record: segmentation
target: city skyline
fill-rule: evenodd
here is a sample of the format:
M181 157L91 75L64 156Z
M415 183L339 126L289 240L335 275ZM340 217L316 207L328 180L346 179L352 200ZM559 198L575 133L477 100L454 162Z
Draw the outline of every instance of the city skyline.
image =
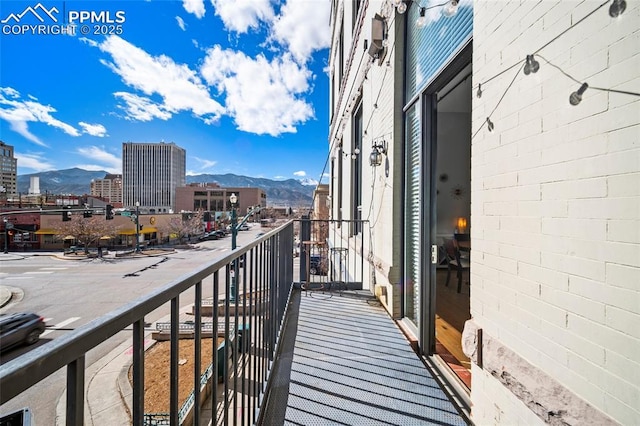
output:
M329 4L321 1L288 1L278 5L267 1L243 2L188 0L155 2L13 1L0 4L2 36L0 99L0 139L15 147L19 175L72 168L122 173L122 144L129 142L149 143L172 142L187 150L187 175L231 173L273 179L320 179L328 152L328 86ZM28 25L43 27L47 33L24 30Z

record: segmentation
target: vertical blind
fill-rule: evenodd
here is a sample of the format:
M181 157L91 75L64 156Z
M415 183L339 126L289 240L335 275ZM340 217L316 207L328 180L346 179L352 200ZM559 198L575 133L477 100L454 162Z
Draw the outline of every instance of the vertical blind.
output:
M457 13L453 16L448 18L442 15L442 8L436 8L425 11L429 22L424 28L420 28L415 24L420 14L420 7L415 1L408 10L407 25L406 94L407 101L411 99L427 85L466 42L472 35L473 15L472 2L461 1Z
M404 238L405 244L405 287L404 316L418 325L418 320L422 262L421 249L422 230L421 203L422 188L421 169L422 158L419 103L415 103L407 112L406 118L405 171L405 234Z

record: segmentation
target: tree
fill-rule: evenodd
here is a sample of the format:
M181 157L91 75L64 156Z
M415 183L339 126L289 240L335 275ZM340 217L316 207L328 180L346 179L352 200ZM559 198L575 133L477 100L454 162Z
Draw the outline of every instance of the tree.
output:
M60 222L55 228L55 236L61 239L71 236L77 241L77 243L83 246L85 253L88 253L88 247L97 242L103 237L116 237L119 228L105 221L104 217L97 216L86 218L81 215L73 215L70 221Z
M185 213L180 217L173 217L164 225L159 226L158 228L163 235L174 236L181 242L186 238L192 235L197 235L203 232L203 222L204 212L200 210L196 212Z

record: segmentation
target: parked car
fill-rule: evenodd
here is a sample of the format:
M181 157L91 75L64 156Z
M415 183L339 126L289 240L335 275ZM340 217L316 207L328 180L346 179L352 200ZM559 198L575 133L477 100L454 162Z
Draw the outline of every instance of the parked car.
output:
M218 238L222 238L226 236L228 234L223 230L216 230L212 232L214 233L213 234L217 236Z
M251 228L246 224L244 224L239 227L240 232L241 231L247 231Z
M16 313L12 314L0 314L0 350L5 350L18 345L25 344L30 345L36 343L39 339L40 335L45 331L45 325L44 318L34 313Z
M319 255L310 255L309 264L309 273L312 275L327 275L327 263L325 259Z
M207 241L213 239L217 239L217 237L208 232L207 232L198 237L198 240L201 241Z

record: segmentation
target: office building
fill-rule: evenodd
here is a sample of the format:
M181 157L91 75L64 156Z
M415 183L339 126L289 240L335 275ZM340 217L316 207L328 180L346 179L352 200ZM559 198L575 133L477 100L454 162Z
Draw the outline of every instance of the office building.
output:
M103 179L95 179L90 182L90 194L93 196L98 197L106 201L115 206L122 206L122 195L123 191L122 182L122 174L106 174Z
M17 193L17 160L14 156L14 147L6 144L2 141L0 141L0 195L4 200L14 197Z
M176 210L176 188L186 185L186 151L174 143L141 143L125 142L123 146L123 153L122 157L123 165L122 185L123 189L123 207L134 207L138 203L143 210L152 213L170 213Z

